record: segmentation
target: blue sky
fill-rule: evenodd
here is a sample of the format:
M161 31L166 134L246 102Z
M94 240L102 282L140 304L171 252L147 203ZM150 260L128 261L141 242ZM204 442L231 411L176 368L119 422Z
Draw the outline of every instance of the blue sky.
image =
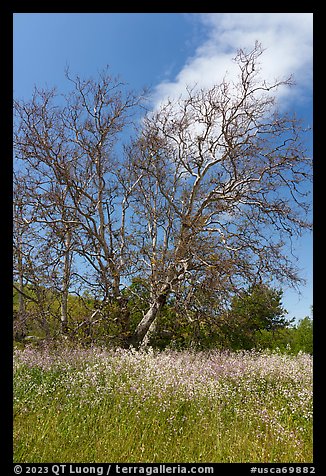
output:
M40 87L57 87L62 93L67 87L64 71L67 65L73 74L78 74L83 77L95 76L109 64L112 75L121 77L132 89L139 90L144 86L151 87L153 107L168 96L173 97L179 95L187 85L209 86L221 80L227 71L231 79L233 72L232 60L238 48L252 48L256 39L266 48L262 61L262 73L266 79L284 78L293 73L296 86L290 90L280 90L278 100L281 108L299 114L307 126L312 126L312 25L313 15L309 13L212 13L208 14L186 13L14 13L14 97L21 99L30 99L35 84ZM308 283L300 288L301 294L284 288L284 306L289 312L288 317L299 319L311 314L312 296L312 234L306 234L296 245L295 251L299 258L298 265Z

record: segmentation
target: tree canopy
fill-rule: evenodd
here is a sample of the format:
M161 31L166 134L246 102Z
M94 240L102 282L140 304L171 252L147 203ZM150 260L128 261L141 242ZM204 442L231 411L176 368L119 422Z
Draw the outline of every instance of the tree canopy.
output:
M14 178L15 195L14 222L15 277L20 295L19 316L26 315L24 285L32 286L34 290L48 288L55 291L59 305L46 310L40 299L36 298L46 322L50 314L61 321L61 333L72 333L76 327L69 317L69 292L83 297L87 290L97 303L96 309L85 306L85 320L78 324L103 321L120 336L125 345L145 346L155 333L164 308L171 298L190 323L212 315L223 314L230 306L237 309L237 316L253 328L259 324L265 329L281 321L282 314L278 294L270 294L256 283L264 282L297 283L301 280L285 246L294 238L310 227L307 188L311 172L311 163L304 146L304 131L300 119L276 110L275 94L278 88L291 86L291 79L268 83L260 76L259 59L263 50L257 42L252 51L239 50L235 60L238 66L238 81L225 80L209 89L188 88L178 100L169 99L157 108L144 114L143 95L130 92L122 82L104 71L98 78L86 80L66 74L73 90L60 98L54 90L36 90L30 101L15 101L14 148L16 162ZM142 303L138 322L133 327L130 317L130 303L136 294ZM265 291L272 307L258 313ZM141 279L146 292L139 294L136 286L130 286L135 278ZM243 297L237 295L252 285L243 306ZM133 117L139 117L143 111L142 121L133 122ZM207 312L213 302L214 313Z

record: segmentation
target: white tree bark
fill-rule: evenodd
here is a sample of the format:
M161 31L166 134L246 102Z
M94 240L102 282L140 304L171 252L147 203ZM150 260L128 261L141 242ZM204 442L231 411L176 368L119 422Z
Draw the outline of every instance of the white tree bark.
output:
M133 344L138 348L144 348L148 345L150 338L155 332L160 311L164 305L166 301L166 294L162 294L154 301L145 315L138 325L134 333L133 340Z

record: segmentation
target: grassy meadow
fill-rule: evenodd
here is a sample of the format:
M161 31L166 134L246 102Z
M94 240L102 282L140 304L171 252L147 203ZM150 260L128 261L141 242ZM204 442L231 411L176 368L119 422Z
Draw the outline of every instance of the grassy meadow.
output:
M148 462L312 462L312 356L300 353L294 356L270 352L244 351L238 352L216 351L195 352L189 351L138 352L133 350L47 346L39 348L29 346L14 351L14 462Z

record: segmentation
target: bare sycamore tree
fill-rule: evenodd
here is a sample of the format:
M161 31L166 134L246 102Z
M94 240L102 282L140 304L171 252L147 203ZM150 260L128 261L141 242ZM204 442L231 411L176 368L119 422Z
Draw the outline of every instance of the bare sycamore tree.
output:
M25 282L24 256L26 253L24 240L29 226L23 221L26 214L26 205L24 184L21 179L21 177L14 173L14 182L13 221L13 247L14 269L14 286L18 292L18 310L14 321L15 333L16 337L25 337L26 333L26 307L24 290Z
M20 170L18 173L14 172L14 208L13 212L14 236L14 289L18 294L18 310L15 314L14 327L16 338L24 338L29 324L42 330L47 336L51 334L49 320L57 321L56 303L57 299L54 292L50 298L47 289L54 289L57 270L57 257L56 240L44 231L42 221L38 219L38 203L35 199L35 189L30 187L35 183Z
M40 236L49 238L48 244L55 256L57 281L62 281L57 287L61 297L61 320L63 333L68 331L68 296L74 285L86 285L102 303L102 307L108 302L114 300L120 304L120 319L123 331L127 331L127 308L122 295L121 279L126 274L128 234L126 230L126 216L133 185L122 172L123 166L116 157L116 148L118 135L130 124L132 115L142 98L124 91L123 83L103 72L97 81L71 77L68 70L65 75L74 88L68 95L59 97L54 90L42 91L36 89L31 102L16 101L14 105L17 119L15 131L14 144L16 157L28 176L30 202L34 205L33 223L38 223ZM99 313L99 309L92 316Z
M62 332L66 334L68 327L68 316L67 305L71 276L72 250L72 235L74 226L78 225L69 200L68 189L65 179L66 170L69 165L69 151L67 147L64 131L60 118L60 110L54 102L56 95L54 90L48 91L41 91L35 90L32 100L24 103L16 101L14 105L15 109L17 125L14 137L14 146L17 159L20 163L21 176L24 180L25 186L25 198L31 211L29 218L24 218L25 225L30 224L36 236L37 245L33 243L37 253L33 263L43 258L43 265L49 277L49 281L43 284L39 271L32 274L40 277L37 284L39 292L41 284L59 292L61 303L61 310L60 315ZM31 240L31 236L27 235L27 239Z
M258 42L251 52L239 51L235 59L239 72L237 81L224 79L221 84L205 89L189 88L179 100L166 102L142 119L137 133L127 148L122 145L134 130L133 118L142 104L142 96L127 91L120 81L103 72L97 80L86 80L66 74L72 89L68 95L58 96L55 91L36 91L30 102L15 101L14 150L20 179L16 181L15 232L17 288L21 295L19 310L24 314L24 283L33 282L43 304L43 316L54 311L41 296L45 287L53 287L60 298L60 316L62 333L97 322L114 320L125 342L138 347L147 345L156 329L165 304L171 302L192 321L205 317L211 301L218 314L228 307L233 295L247 285L270 280L295 284L301 281L287 251L288 242L309 227L307 194L312 160L306 156L301 123L295 118L277 111L275 97L276 89L291 86L291 79L268 83L260 77L259 59L263 51ZM69 322L68 295L85 288L96 298L97 308L88 308L89 316L78 324ZM128 284L137 276L147 289L142 298L147 307L134 332L129 317L128 297L138 290Z
M65 178L76 216L79 222L76 246L76 252L92 272L85 281L101 299L103 306L113 301L119 310L118 320L121 328L121 334L127 336L129 329L129 311L122 292L124 286L122 281L127 279L129 271L128 246L128 234L126 216L129 205L129 198L135 186L125 172L122 157L122 146L118 143L119 135L130 126L135 113L143 98L130 92L124 92L124 86L120 81L102 73L98 81L90 80L81 80L78 76L72 79L67 71L67 76L74 86L74 90L68 97L62 116L67 138L73 159L70 171Z
M207 291L215 295L223 307L229 301L231 296L246 284L269 279L280 282L299 283L299 277L293 264L286 252L285 246L293 236L298 236L310 226L307 220L307 181L310 177L311 159L306 156L302 138L303 127L296 118L277 112L275 104L275 93L278 88L291 86L291 79L270 84L260 78L259 58L263 51L258 42L252 52L239 51L235 59L239 69L238 81L234 83L225 79L221 84L208 89L188 89L185 97L177 101L168 101L156 111L146 116L140 136L129 155L133 172L139 179L135 193L133 226L138 270L147 280L150 291L150 303L147 311L138 325L132 343L137 346L147 344L156 327L162 307L170 296L176 296L190 320L194 316L200 293Z

